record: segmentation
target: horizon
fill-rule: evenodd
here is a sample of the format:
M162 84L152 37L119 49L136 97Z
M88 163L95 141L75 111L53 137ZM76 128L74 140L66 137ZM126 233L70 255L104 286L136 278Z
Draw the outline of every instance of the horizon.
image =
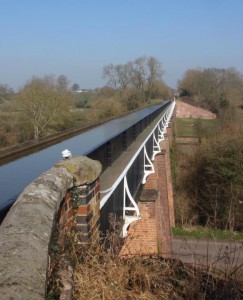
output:
M170 87L176 89L177 83L188 69L207 68L226 68L233 67L243 73L243 39L243 1L237 0L232 1L192 0L183 1L179 0L173 0L169 2L156 0L147 1L127 0L120 2L109 0L100 1L96 0L86 1L71 0L67 2L54 0L50 2L46 0L36 3L29 0L17 1L6 2L1 5L0 33L2 38L0 61L0 84L7 84L17 92L33 76L41 77L52 74L57 77L62 74L68 77L71 86L75 83L79 84L80 88L93 89L104 86L106 81L102 79L102 68L108 64L123 64L142 56L154 56L160 61L165 72L163 79Z

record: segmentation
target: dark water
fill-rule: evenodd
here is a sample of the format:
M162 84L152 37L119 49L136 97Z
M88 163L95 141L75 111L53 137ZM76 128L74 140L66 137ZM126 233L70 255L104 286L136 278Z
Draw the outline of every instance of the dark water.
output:
M85 155L120 133L148 115L160 107L162 105L157 105L131 114L121 118L110 121L102 125L82 133L74 137L65 140L40 151L26 156L1 166L0 167L0 210L7 205L8 202L12 202L23 189L38 176L50 168L62 158L61 152L66 149L70 150L73 156L80 155Z

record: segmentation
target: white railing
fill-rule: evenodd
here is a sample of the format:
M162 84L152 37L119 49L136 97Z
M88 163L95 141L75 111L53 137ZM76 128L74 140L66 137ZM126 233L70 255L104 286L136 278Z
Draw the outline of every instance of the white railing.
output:
M129 170L140 153L143 151L144 155L144 175L141 183L145 184L147 178L150 174L154 173L154 167L152 162L157 154L161 152L160 142L164 139L164 134L165 134L175 107L175 100L171 103L153 129L145 140L134 155L123 171L112 186L108 189L100 192L101 194L105 194L102 198L100 202L100 210L104 206L116 189L123 180L123 215L124 223L122 231L122 238L126 236L129 225L134 221L141 219L139 209L136 202L133 198L130 192L129 187L127 180L127 174ZM150 158L147 152L146 144L153 135L153 142L152 157ZM126 205L127 201L127 197L130 202L130 206Z

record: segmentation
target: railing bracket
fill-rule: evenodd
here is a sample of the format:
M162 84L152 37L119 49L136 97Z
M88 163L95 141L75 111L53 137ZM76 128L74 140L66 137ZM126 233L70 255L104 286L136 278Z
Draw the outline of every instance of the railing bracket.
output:
M141 218L138 206L134 199L133 198L130 192L127 181L127 177L125 175L124 180L124 184L123 203L123 214L124 224L123 226L121 235L123 238L127 236L128 232L128 228L132 222L139 220ZM126 204L127 200L127 196L129 198L131 206L127 206ZM134 214L135 212L135 216Z
M144 174L142 182L142 184L145 184L148 176L151 174L153 174L155 172L153 164L149 157L147 153L146 147L144 144Z

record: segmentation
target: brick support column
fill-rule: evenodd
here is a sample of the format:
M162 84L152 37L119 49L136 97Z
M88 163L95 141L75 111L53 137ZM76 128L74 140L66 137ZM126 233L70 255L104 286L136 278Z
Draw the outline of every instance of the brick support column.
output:
M99 178L90 184L72 188L71 190L67 192L66 196L63 201L60 210L60 214L59 223L61 227L66 227L70 229L76 229L80 234L80 242L85 243L90 241L94 242L99 238L100 215L99 203L100 197L100 189Z
M99 202L100 198L100 189L99 178L90 185L83 186L79 188L81 192L80 195L78 206L74 213L75 219L75 224L77 231L81 233L81 242L87 242L91 240L93 242L97 241L99 236L100 216Z
M61 228L66 227L70 229L72 228L73 224L73 207L71 201L70 194L69 190L60 204L58 221Z
M141 219L131 224L129 231L128 236L122 249L120 255L125 255L150 254L159 253L165 256L170 256L172 251L171 223L170 212L173 207L170 203L169 199L174 199L171 197L172 191L172 184L171 187L171 194L169 190L168 180L172 179L167 175L170 174L170 166L167 161L169 160L169 144L168 139L162 143L162 153L156 156L154 162L155 173L148 177L143 189L138 206L141 214ZM174 210L173 212L173 218L174 216Z
M66 195L61 204L59 212L59 226L71 229L75 229L79 234L81 244L82 243L96 242L99 237L100 215L100 184L99 177L101 170L101 165L97 161L93 161L85 157L83 163L77 166L76 161L69 161L62 163L68 168L73 171L75 185L71 189L67 191ZM78 168L78 171L75 169Z
M156 221L155 214L156 216L155 203L158 197L158 192L152 188L148 190L144 190L141 196L140 201L138 205L142 218L135 222L130 225L128 236L122 249L120 252L120 256L127 255L139 255L154 254L158 253L157 232Z

